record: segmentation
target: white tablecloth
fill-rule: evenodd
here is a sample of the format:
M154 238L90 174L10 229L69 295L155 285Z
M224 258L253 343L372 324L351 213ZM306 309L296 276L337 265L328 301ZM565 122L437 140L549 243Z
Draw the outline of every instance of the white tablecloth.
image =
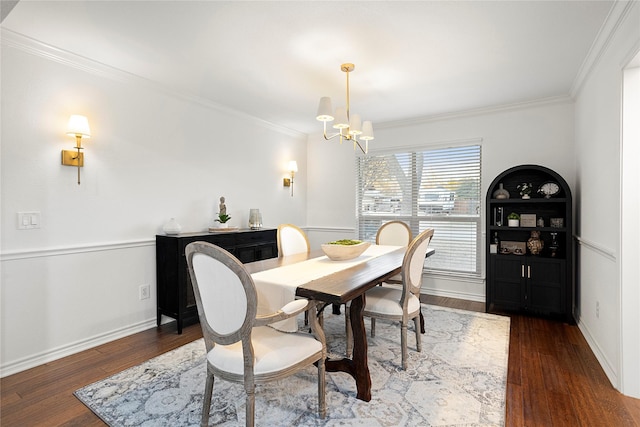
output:
M401 246L371 245L362 255L354 259L345 261L333 261L324 256L252 274L258 296L257 314L267 314L274 313L286 304L294 300L297 287L315 280L338 272L347 269L398 249ZM288 332L294 332L298 329L296 319L292 318L270 325L280 330Z

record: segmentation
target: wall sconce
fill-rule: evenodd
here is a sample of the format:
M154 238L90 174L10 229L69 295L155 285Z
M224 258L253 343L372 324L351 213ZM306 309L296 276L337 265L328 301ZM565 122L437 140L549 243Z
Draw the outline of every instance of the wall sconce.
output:
M76 140L76 151L68 150L62 150L61 157L62 165L76 166L78 170L78 185L80 185L80 169L83 165L83 156L81 142L82 138L90 138L91 134L87 117L79 115L72 115L69 120L66 134L70 136L75 136Z
M283 181L283 186L286 187L291 187L291 197L293 197L293 188L295 171L296 173L298 170L297 163L294 159L288 163L288 169L290 172L290 178L284 178Z

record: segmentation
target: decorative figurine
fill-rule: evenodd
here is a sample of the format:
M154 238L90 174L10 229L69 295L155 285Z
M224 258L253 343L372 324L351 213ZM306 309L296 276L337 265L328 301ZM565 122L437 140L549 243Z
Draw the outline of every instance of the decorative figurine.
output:
M225 201L225 197L223 196L224 197L220 197L219 211L219 215L226 215L226 208Z

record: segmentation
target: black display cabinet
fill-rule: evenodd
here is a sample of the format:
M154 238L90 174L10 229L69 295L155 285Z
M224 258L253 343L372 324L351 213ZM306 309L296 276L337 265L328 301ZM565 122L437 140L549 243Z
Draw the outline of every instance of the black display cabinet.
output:
M565 180L553 170L537 165L521 165L509 169L498 175L489 186L486 199L486 312L508 311L534 314L574 323L573 311L575 295L572 234L573 218L571 191ZM519 226L508 226L508 216L513 213L520 217ZM523 184L531 184L530 198L522 197ZM542 250L534 235L538 235L544 246Z

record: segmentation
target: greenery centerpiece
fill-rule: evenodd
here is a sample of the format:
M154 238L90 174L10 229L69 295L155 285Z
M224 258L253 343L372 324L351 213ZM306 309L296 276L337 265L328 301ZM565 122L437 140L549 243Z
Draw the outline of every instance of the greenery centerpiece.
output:
M329 259L336 261L342 261L356 258L362 254L371 244L370 242L365 242L360 240L346 239L341 239L326 243L321 245L322 250Z
M360 240L344 239L340 239L342 240L336 240L328 243L328 244L335 245L356 245L362 243L362 241Z

